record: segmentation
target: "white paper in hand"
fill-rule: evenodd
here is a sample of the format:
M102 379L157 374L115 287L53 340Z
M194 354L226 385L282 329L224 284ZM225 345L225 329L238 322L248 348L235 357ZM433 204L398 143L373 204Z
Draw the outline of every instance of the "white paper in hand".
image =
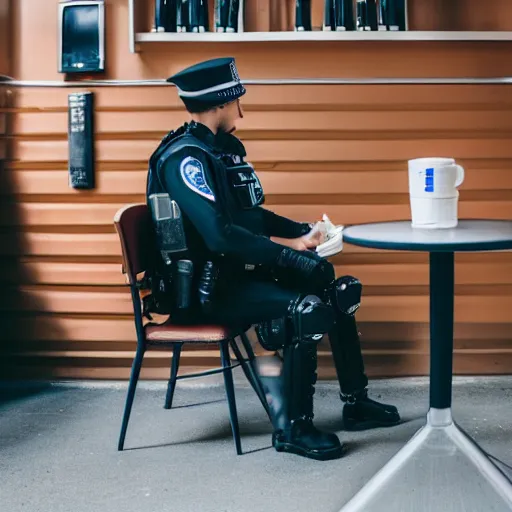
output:
M334 226L326 214L323 214L323 221L326 231L326 237L325 242L316 247L316 251L319 256L326 258L335 255L342 251L343 247L343 233L344 225Z

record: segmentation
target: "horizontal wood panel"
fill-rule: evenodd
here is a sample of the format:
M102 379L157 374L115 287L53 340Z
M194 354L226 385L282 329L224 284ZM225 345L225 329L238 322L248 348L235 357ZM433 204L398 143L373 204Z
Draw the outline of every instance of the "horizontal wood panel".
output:
M2 362L10 365L3 368L3 376L20 376L24 370L30 378L39 375L73 378L124 378L130 367L135 348L135 333L132 321L127 319L69 318L50 316L20 317L23 328L17 332L17 339L34 339L33 343L22 341L8 351L19 356L3 355ZM360 322L363 351L369 377L381 377L407 375L428 375L429 366L428 335L428 323L370 323ZM461 374L480 374L483 366L488 374L503 374L512 371L511 345L504 339L509 336L510 324L456 323L455 330L454 372ZM183 351L181 372L203 370L218 365L218 357L215 350L188 350ZM151 353L144 363L145 373L143 378L167 379L171 357L167 350ZM323 341L319 350L319 374L321 378L336 378L327 341ZM13 322L8 322L2 333L4 339L9 340L16 326ZM58 339L75 347L64 350L57 348ZM119 353L119 348L129 340L132 348L125 348L125 353ZM98 342L111 342L103 349L93 348Z
M407 163L402 164L400 169L383 171L322 171L323 163L312 163L310 172L257 170L266 195L319 194L404 194L408 193ZM142 195L146 185L147 170L130 172L100 171L95 174L97 182L94 190L78 190L68 186L68 171L34 170L20 170L18 171L5 171L5 180L11 184L10 190L0 190L0 194L13 193L28 195L67 195L71 198L86 197L93 201L97 197L103 195ZM508 169L495 169L490 166L484 169L467 167L465 180L460 190L463 195L467 191L512 190L512 172Z
M28 232L24 233L0 234L0 255L68 256L119 256L121 252L118 235L114 233L94 233L81 233L77 234L65 233L46 233ZM386 252L381 250L358 247L347 244L343 248L344 253L371 253Z
M44 311L48 313L112 314L128 315L133 313L133 308L129 292L63 291L36 287L31 289L22 287L14 290L4 289L4 298L0 303L0 311L29 311L33 312ZM358 319L364 322L429 322L429 300L427 296L367 296L363 297ZM455 302L455 317L457 322L476 323L487 322L512 323L512 295L500 296L457 296Z
M130 297L121 273L119 242L113 226L113 215L123 204L143 201L148 158L164 133L189 119L174 87L87 88L95 93L95 143L97 188L79 192L68 187L67 96L84 88L21 88L9 92L9 105L0 105L0 115L10 116L5 127L13 130L0 152L11 157L0 186L0 280L8 294L0 301L1 335L12 353L0 358L2 375L54 378L128 378L135 347L135 334ZM237 128L265 188L268 208L299 221L312 221L327 212L334 222L345 224L410 218L407 184L407 159L423 156L452 156L466 168L466 180L461 188L460 217L512 218L512 115L510 85L353 85L248 85L243 101L246 115ZM242 78L359 77L490 77L511 76L510 43L349 43L319 43L231 45ZM365 249L346 245L342 254L332 259L338 274L358 275L364 285L363 306L357 315L369 376L425 375L429 372L428 254ZM456 254L455 373L512 373L512 252ZM110 0L107 32L110 63L103 79L164 78L195 62L224 53L226 46L185 44L169 58L169 44L141 45L142 54L129 54L126 44L127 0ZM56 45L56 33L41 28L54 10L30 0L19 0L13 4L13 76L27 80L62 80L52 61L32 52L37 46L48 56ZM491 10L475 0L464 0L471 3L457 23L507 25L495 19L494 10L503 11L504 0L494 0ZM182 371L218 366L218 351L198 347L183 354ZM148 356L141 378L169 378L170 353L165 351ZM320 344L319 376L335 378L327 340ZM411 6L413 23L451 23L444 18ZM138 30L150 27L150 17L141 11L137 17ZM313 8L318 24L322 4L319 0ZM491 18L481 17L484 8Z
M402 164L402 168L393 171L339 172L323 172L321 162L309 173L279 172L262 171L258 173L266 194L274 195L287 194L302 194L306 192L310 194L408 194L408 176L406 163ZM479 169L465 168L465 180L460 189L463 198L464 191L491 190L512 190L512 173L506 169Z
M491 131L489 132L512 131L512 109L481 111L459 111L455 117L442 110L416 111L369 111L359 112L351 111L342 113L334 111L317 112L286 111L252 112L237 123L237 127L242 137L246 131L303 132L379 132L383 134L387 132L424 132L441 131L445 133L454 132L454 136L460 137L459 133ZM107 112L96 112L95 123L95 134L100 137L110 134L130 133L141 138L145 132L166 134L172 127L181 125L187 117L181 112L150 111L146 112ZM67 137L68 123L68 112L32 112L18 114L13 125L13 134L23 136L53 136L61 139Z
M121 264L109 263L78 263L43 261L21 261L17 260L0 261L0 282L16 284L46 284L69 285L122 285L127 283L121 272Z
M4 378L98 379L129 379L132 359L86 358L75 359L68 353L66 357L56 358L37 357L31 358L7 358L0 366ZM369 378L380 378L392 375L398 377L429 375L429 355L424 353L376 353L364 353ZM512 366L512 354L508 352L498 352L486 351L470 352L455 352L454 357L454 373L461 375L480 375L483 367L487 374L503 375L510 373ZM139 378L151 380L165 380L169 378L170 357L166 355L145 359ZM206 370L219 365L218 358L211 352L211 357L203 359L201 367L197 365L196 359L189 358L187 352L182 352L180 373L191 373ZM336 375L330 354L318 358L318 373L320 379L335 379Z
M320 154L319 160L306 162L292 161L258 162L250 159L257 172L291 172L295 173L328 172L395 172L399 170L407 171L407 162L402 160L383 160L323 161ZM52 162L54 161L31 162L10 160L5 162L6 169L10 171L67 171L67 161ZM484 158L480 159L462 157L457 161L466 168L472 170L507 170L512 168L512 159ZM105 171L128 172L138 171L147 173L148 161L96 161L95 169L99 174ZM83 190L84 194L92 191ZM336 140L331 142L336 145Z
M481 109L501 110L505 108L512 108L512 101L508 85L499 85L482 85L283 85L247 85L248 92L243 99L244 108L249 111L260 109L273 110L286 106L294 110L367 110L372 111L389 110L450 109L454 110ZM130 111L159 110L163 108L182 111L184 120L187 116L174 87L135 87L121 88L88 88L95 94L95 108L101 111L112 109ZM25 88L16 90L16 108L21 111L35 111L41 113L56 110L64 111L67 107L68 95L81 90L72 88L64 89Z
M18 288L9 291L0 304L0 311L29 311L36 312L40 311L56 313L82 313L105 314L133 314L133 308L129 291L121 293L112 292L78 291L60 291L50 290L41 287L33 289Z
M48 233L29 232L25 233L0 233L0 256L26 255L31 256L67 256L72 257L79 256L102 257L120 256L121 252L118 236L114 233ZM426 262L428 255L424 253L414 253L403 251L391 251L359 247L348 244L344 244L343 252L332 260L335 261L352 255L368 257L371 262L375 263L375 255L387 259L390 255L393 261L401 261L405 254L408 258L412 257ZM494 254L470 255L471 258L486 261L493 261L497 254L505 254L498 257L499 261L509 261L507 251L501 251ZM364 257L357 261L364 263Z
M48 225L59 226L113 226L113 218L117 211L123 207L123 203L114 204L108 203L23 203L17 204L5 202L0 205L0 225L7 226L23 225L28 226L44 226ZM268 208L279 214L291 217L301 221L313 221L321 218L325 212L335 224L355 224L380 221L410 219L411 215L407 197L403 197L404 204L381 204L376 202L372 204L369 199L368 204L333 205L321 204L317 205L291 204L281 205L275 204ZM512 211L512 193L509 201L460 201L459 208L459 218L473 218L486 217L496 219L509 219ZM139 199L144 200L144 196Z
M119 239L116 234L65 234L43 233L4 234L0 233L0 255L26 255L49 256L117 256L121 254Z
M125 278L121 272L121 265L113 263L84 263L41 261L21 261L17 260L0 261L0 283L74 285L121 285L126 284ZM381 264L375 263L370 265L366 264L344 264L335 266L337 275L350 275L357 276L365 286L425 286L429 284L429 264L404 263L400 264ZM458 262L456 266L456 284L469 285L512 284L512 254L510 263L488 262L470 263Z
M318 161L320 154L323 161L366 161L375 160L386 161L406 160L423 155L450 155L454 158L512 158L512 146L498 138L476 139L459 139L404 140L391 140L387 141L371 140L362 140L338 141L334 144L328 140L271 140L245 141L246 150L254 162L296 161L307 162ZM100 161L147 161L158 144L158 139L145 140L98 140L95 144L96 158ZM53 162L68 161L68 143L59 139L54 141L18 140L12 142L13 159L34 162L48 161Z
M118 317L102 315L73 316L20 313L9 315L9 321L4 322L0 335L0 339L11 341L39 341L43 343L48 341L75 342L111 342L110 348L115 349L117 342L136 342L134 322L131 317ZM392 343L400 342L419 343L429 339L429 323L399 322L369 322L361 321L358 316L359 329L362 334L361 340L363 344L382 344L383 348ZM455 339L461 342L477 342L493 344L501 340L505 342L510 339L510 323L490 323L486 321L482 323L467 323L457 322L454 331ZM327 344L322 341L322 346L327 350Z
M108 352L108 357L112 358L112 353L127 352L133 355L136 348L136 342L126 340L107 343L102 341L52 340L41 341L36 339L30 340L18 340L8 347L4 347L2 356L13 355L25 356L34 352L45 353L68 352L71 354L76 353L79 358L85 353L96 354L103 351ZM430 341L428 337L408 340L389 341L375 340L368 340L366 334L366 324L362 324L364 329L363 339L360 343L365 354L402 354L407 353L428 354L430 350ZM509 341L504 339L471 339L455 338L454 343L454 348L458 353L465 352L479 353L486 351L505 353L512 351ZM184 350L195 353L209 351L212 347L204 344L185 345ZM327 336L319 343L318 352L322 358L330 353L330 344ZM171 350L167 345L153 346L154 352L165 352L170 354ZM253 345L257 355L268 354L255 340ZM421 328L421 324L408 324L408 327ZM479 328L481 324L470 324ZM490 324L486 324L487 330ZM489 347L492 342L492 348Z
M17 356L24 359L35 358L61 359L69 357L78 360L84 360L101 359L101 365L105 365L112 364L111 360L116 360L116 363L125 366L133 360L134 354L134 350L119 351L121 350L104 351L96 351L78 350L74 351L64 350L48 350L44 351L30 351L18 353L14 352L9 356ZM365 350L364 354L370 356L393 356L395 357L417 355L428 355L428 348L417 350L389 350L387 349ZM183 357L188 364L207 363L213 359L218 359L213 350L192 350L194 351L183 351ZM145 359L152 367L159 363L163 365L167 363L169 359L173 359L171 350L149 350L145 355ZM453 354L472 354L472 355L484 353L486 349L455 349ZM492 353L496 355L512 356L512 349L502 348L504 349L487 351L486 353ZM318 357L326 359L330 357L330 353L319 351Z

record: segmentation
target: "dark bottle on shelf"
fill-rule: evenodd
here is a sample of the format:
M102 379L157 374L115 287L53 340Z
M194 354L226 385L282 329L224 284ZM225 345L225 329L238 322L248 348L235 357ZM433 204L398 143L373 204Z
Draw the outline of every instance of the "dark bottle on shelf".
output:
M378 25L377 0L357 0L356 10L356 24L357 30L362 31L374 31L378 30Z
M188 0L189 3L188 8L188 14L189 26L188 30L195 33L200 32L204 32L208 30L208 4L207 0Z
M155 13L154 28L156 32L176 32L176 0L155 0Z
M334 8L335 16L334 22L336 31L351 31L355 29L353 4L353 0L335 0Z
M331 31L335 29L335 13L334 0L325 0L324 5L324 14L323 31Z
M200 2L199 23L199 31L202 32L208 32L210 27L209 26L209 19L208 0L197 0Z
M408 29L407 16L407 0L392 0L390 3L394 5L394 11L396 14L396 26L398 26L398 29L392 29L395 30L399 30L404 31ZM391 20L390 22L389 22L391 27Z
M165 25L163 13L164 9L164 0L155 0L155 11L154 28L155 32L165 32Z
M370 27L369 30L376 31L378 30L378 21L377 4L377 0L366 0L366 13L368 26Z
M230 0L215 0L215 26L217 32L226 32L228 25L229 14L230 8Z
M385 17L385 24L387 30L392 31L405 30L405 24L402 29L399 19L400 17L399 3L405 4L404 3L396 0L381 0L381 4L383 5L383 13Z
M378 3L378 30L381 31L386 31L387 29L386 3L386 0L379 0Z
M187 32L190 30L189 23L189 0L177 0L176 9L177 14L176 15L177 32Z
M188 31L193 32L199 32L200 18L199 20L200 15L199 6L199 0L189 0L188 7L188 21L189 19L188 27Z
M295 31L312 31L311 18L311 0L296 0L296 6L295 13L296 11L295 26Z
M228 32L238 32L238 22L240 6L240 0L230 0L229 10L228 15L228 20L226 30Z
M358 31L365 31L370 29L367 18L367 5L366 0L357 0L356 9L356 26Z
M166 24L165 26L166 32L176 32L177 29L176 24L176 0L165 0L166 5L165 12Z

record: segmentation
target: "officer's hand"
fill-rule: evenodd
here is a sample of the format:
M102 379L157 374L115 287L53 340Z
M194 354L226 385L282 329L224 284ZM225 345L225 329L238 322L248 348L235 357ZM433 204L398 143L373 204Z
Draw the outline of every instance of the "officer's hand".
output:
M289 248L290 247L298 251L306 251L311 247L304 238L305 237L301 237L294 239L290 240Z
M302 237L290 239L275 237L271 237L272 241L281 245L288 247L297 251L305 251L309 249L309 247Z
M311 230L310 232L300 238L302 242L307 248L315 248L320 245L325 241L326 237L326 233L325 226L323 222L317 222Z

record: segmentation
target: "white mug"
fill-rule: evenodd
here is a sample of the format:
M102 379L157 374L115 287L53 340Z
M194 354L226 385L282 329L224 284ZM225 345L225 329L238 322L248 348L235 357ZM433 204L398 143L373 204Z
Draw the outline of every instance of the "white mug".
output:
M411 197L412 228L429 229L444 229L453 228L458 225L458 197L448 198L425 198Z
M457 188L463 183L465 176L465 172L463 167L455 163L455 160L451 158L421 158L409 160L409 192L411 197L450 198L459 196Z

